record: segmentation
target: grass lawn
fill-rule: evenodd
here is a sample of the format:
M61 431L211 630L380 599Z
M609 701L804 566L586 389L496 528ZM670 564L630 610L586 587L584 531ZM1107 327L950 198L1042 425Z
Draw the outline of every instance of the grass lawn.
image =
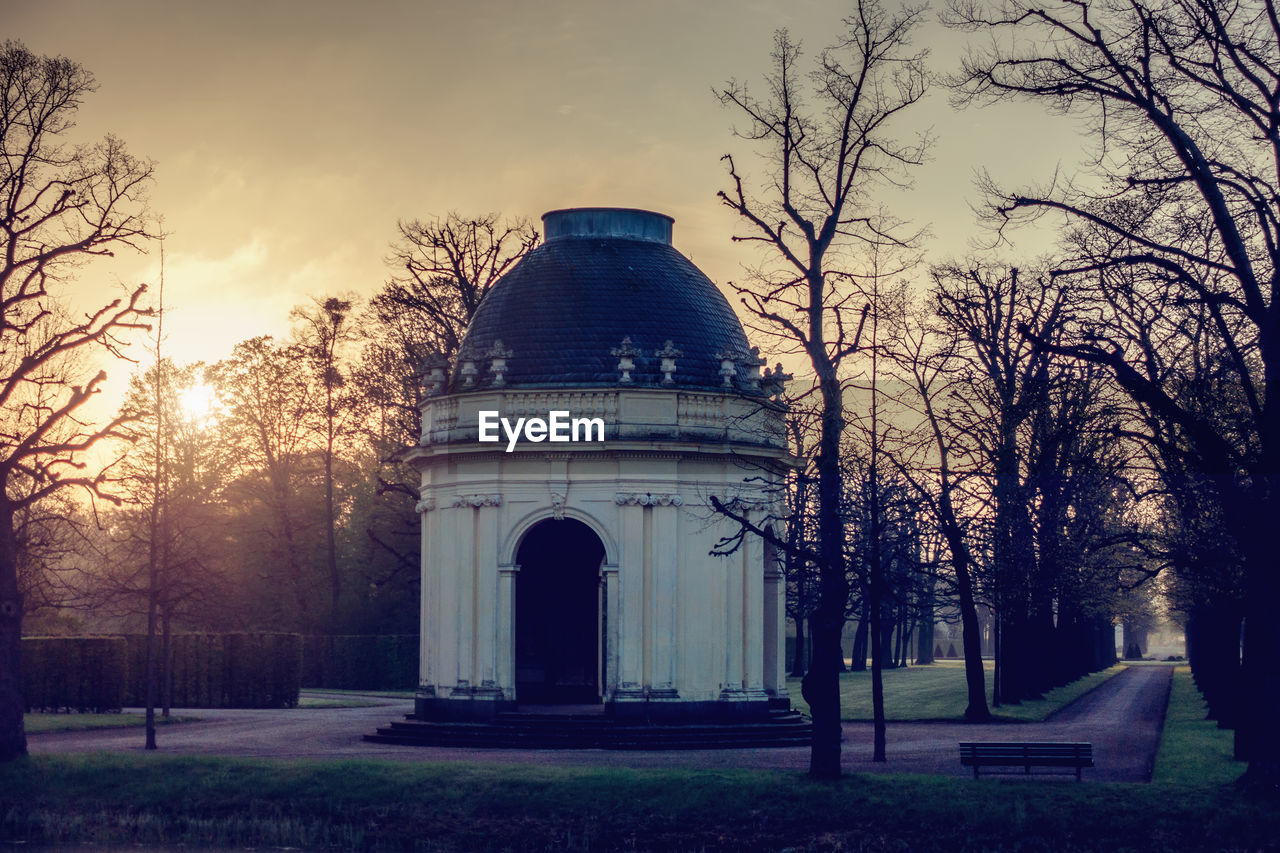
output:
M121 728L146 725L144 714L128 713L106 713L102 714L78 713L59 714L51 713L26 713L24 717L24 729L29 734L112 728ZM197 718L189 716L173 716L165 718L157 713L156 720L158 725L186 722Z
M1175 671L1162 738L1153 773L1153 783L1197 787L1227 784L1240 777L1246 768L1246 763L1233 760L1234 735L1232 731L1218 728L1216 722L1205 719L1207 707L1195 686L1188 666L1179 666Z
M330 697L334 696L359 698L364 697L402 699L413 699L416 695L414 690L352 690L321 688L305 688L300 691L301 697Z
M962 720L967 701L963 661L943 660L930 665L888 670L883 672L886 719L891 721ZM1038 721L1124 669L1123 665L1118 665L1049 692L1044 699L990 709L998 719ZM841 675L841 697L842 719L849 721L868 721L872 719L871 675L869 670L864 672L848 672ZM799 679L789 679L787 683L793 705L808 714L808 707L800 694ZM985 661L987 695L990 702L993 671L991 661Z
M325 708L330 709L368 707L378 704L376 701L362 700L356 696L348 697L320 695L310 695L304 693L300 695L297 707L301 709L312 709Z
M289 847L305 849L474 850L719 850L770 849L873 851L932 850L973 851L1273 849L1280 838L1280 801L1248 798L1229 783L1243 768L1229 759L1229 736L1202 721L1203 706L1185 671L1177 673L1152 785L851 774L835 784L813 782L800 774L775 771L697 770L634 770L467 764L422 764L364 761L277 761L137 755L40 756L0 766L0 844L225 847Z
M238 846L361 849L487 850L719 850L796 848L807 850L1142 850L1263 849L1280 837L1280 806L1241 798L1230 786L1121 785L962 779L947 777L852 775L833 784L812 782L801 774L752 771L641 770L356 762L286 762L153 756L62 756L33 758L0 767L0 841L39 844Z

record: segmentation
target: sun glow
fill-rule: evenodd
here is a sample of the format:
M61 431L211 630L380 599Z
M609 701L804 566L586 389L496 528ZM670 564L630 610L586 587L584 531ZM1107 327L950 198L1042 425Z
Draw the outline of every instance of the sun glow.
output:
M218 407L218 401L216 391L213 386L201 382L179 392L179 404L182 415L188 420L194 422L202 422L208 420L214 416Z

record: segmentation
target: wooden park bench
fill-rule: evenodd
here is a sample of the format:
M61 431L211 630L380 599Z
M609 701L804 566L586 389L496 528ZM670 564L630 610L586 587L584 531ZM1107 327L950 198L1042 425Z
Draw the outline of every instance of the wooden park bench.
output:
M1022 766L1029 775L1032 766L1075 768L1078 782L1081 778L1082 767L1094 767L1091 744L1076 742L960 742L959 746L961 763L965 766L972 766L975 778L979 777L979 768L985 766Z

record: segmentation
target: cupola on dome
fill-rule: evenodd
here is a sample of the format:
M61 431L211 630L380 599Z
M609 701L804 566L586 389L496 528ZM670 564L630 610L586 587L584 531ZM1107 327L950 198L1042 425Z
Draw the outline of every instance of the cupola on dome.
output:
M578 208L547 212L543 217L545 240L493 286L477 310L462 342L449 390L456 392L493 384L498 376L482 367L466 379L458 368L469 362L486 366L495 354L507 353L499 381L507 387L594 387L618 385L620 357L634 365L624 382L641 388L724 389L724 358L747 359L749 346L742 325L715 284L671 245L673 218L656 212L619 208Z

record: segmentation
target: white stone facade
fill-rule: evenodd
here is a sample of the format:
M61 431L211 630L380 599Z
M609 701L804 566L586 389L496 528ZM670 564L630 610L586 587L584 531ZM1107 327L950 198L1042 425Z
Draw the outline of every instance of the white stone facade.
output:
M781 408L758 394L616 387L565 391L493 388L434 397L425 404L422 442L408 457L421 472L422 562L421 675L417 715L427 719L484 719L531 701L571 695L574 701L601 702L618 718L664 721L752 718L787 702L784 666L785 589L779 565L767 543L752 534L729 556L711 556L720 541L739 532L739 524L715 513L708 499L731 500L756 523L765 525L787 460ZM539 528L539 566L588 558L554 550L558 530L589 538L573 521L586 525L602 545L603 557L578 584L595 583L596 590L574 590L575 609L599 607L592 616L558 611L560 598L544 592L519 625L522 544ZM476 440L479 411L496 411L505 417L545 417L554 409L605 420L605 441L574 444L520 441L513 451ZM558 666L574 670L564 690L543 671L543 657L560 655L542 635L575 637Z

